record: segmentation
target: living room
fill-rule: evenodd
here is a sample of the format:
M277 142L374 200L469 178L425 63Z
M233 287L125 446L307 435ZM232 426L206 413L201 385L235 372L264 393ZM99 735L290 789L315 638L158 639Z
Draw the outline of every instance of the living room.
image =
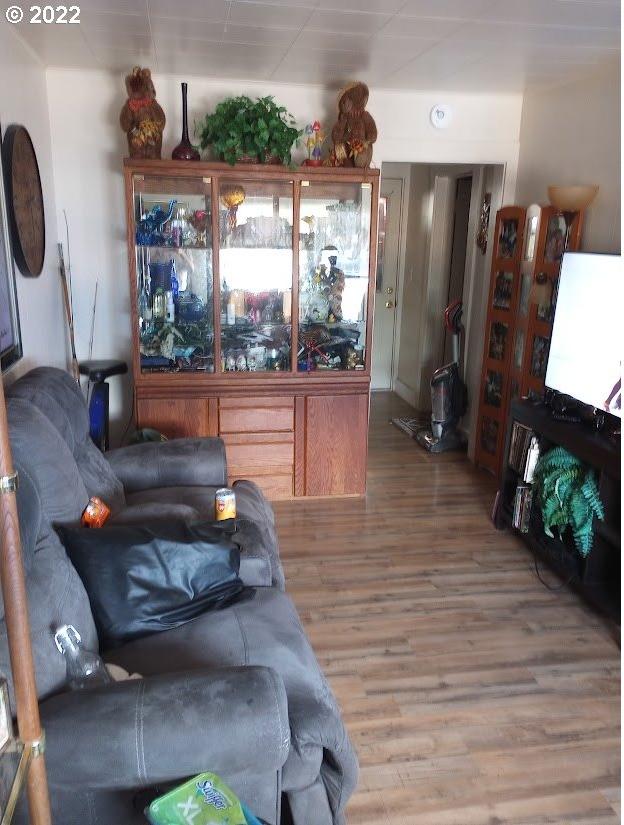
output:
M14 794L0 806L7 821L57 823L212 822L323 825L613 823L620 822L620 394L615 374L607 391L595 387L621 363L618 309L621 292L620 3L615 0L394 0L246 1L91 0L74 7L7 6L0 23L0 125L5 186L2 205L3 379L9 422L0 420L3 615L0 621L0 669L5 727L0 763L13 764ZM471 178L459 287L452 289L453 205L467 173ZM226 815L210 805L223 797L232 807Z

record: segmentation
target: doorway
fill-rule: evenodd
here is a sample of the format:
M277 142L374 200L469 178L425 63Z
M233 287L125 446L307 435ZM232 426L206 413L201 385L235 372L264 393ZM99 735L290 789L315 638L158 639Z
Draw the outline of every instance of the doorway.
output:
M485 194L490 197L492 216L501 205L505 183L505 167L501 164L437 164L393 162L382 163L380 227L379 266L374 319L372 357L372 390L391 390L414 408L418 416L428 417L431 409L430 383L433 371L451 359L452 336L445 334L444 308L455 299L463 301L461 374L468 388L468 410L460 425L469 435L472 450L475 421L474 399L478 392L483 346L484 315L489 281L489 266L494 220L490 221L487 255L476 244Z
M457 178L456 182L450 264L446 307L458 300L463 300L469 222L472 191L472 174ZM452 359L452 336L444 326L443 364L448 364Z
M398 178L384 178L381 183L379 206L376 284L376 296L374 312L371 390L392 390L395 353L397 298L401 237L401 216L404 180Z

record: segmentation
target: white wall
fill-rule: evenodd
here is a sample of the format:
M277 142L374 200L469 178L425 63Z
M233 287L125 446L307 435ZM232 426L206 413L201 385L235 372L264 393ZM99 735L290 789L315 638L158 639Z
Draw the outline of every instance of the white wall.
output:
M85 357L88 343L94 283L99 278L98 312L94 344L94 357L130 357L130 325L124 202L121 171L122 159L127 153L125 138L118 125L118 114L125 100L123 76L110 73L52 69L47 72L56 192L57 215L60 223L65 208L71 232L78 358ZM380 136L375 148L374 163L380 167L382 160L421 162L501 162L507 166L511 197L517 166L521 102L520 95L447 95L444 100L454 107L454 121L447 131L437 131L429 124L429 110L441 98L437 94L372 91L368 108L377 120ZM167 116L162 156L166 158L179 140L181 116L180 81L189 81L189 119L191 124L209 112L219 100L231 94L273 95L291 110L301 125L320 117L329 128L335 116L335 93L311 86L210 80L202 78L154 75L157 96ZM111 380L111 416L119 420L130 412L129 379Z
M516 201L521 204L547 203L547 185L554 184L595 183L600 185L598 196L588 211L583 232L582 249L595 252L620 252L621 195L620 188L620 61L594 75L565 86L525 95L520 136L520 157Z
M67 348L62 299L57 264L57 229L45 71L37 59L7 25L0 25L0 122L3 132L12 123L24 125L29 131L37 156L44 198L46 229L46 251L43 271L40 277L35 279L23 277L16 268L16 279L24 357L5 375L8 383L34 366L45 365L65 367L67 362Z

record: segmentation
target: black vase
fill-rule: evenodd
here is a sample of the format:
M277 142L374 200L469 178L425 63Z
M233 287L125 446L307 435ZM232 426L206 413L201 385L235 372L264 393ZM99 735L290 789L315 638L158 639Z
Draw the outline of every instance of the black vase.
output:
M187 102L187 83L183 82L181 85L182 89L182 98L183 120L182 138L180 143L176 146L172 153L172 159L179 160L200 161L200 154L198 150L194 148L190 141L188 131Z

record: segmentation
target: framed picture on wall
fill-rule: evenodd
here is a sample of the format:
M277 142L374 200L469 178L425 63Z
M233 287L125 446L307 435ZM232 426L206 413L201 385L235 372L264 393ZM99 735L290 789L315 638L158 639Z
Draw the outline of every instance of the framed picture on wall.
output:
M565 250L565 246L566 226L564 217L561 215L553 215L549 220L548 224L544 256L545 261L550 262L555 262L560 260Z
M8 224L3 170L0 157L0 355L2 372L22 357L21 338L13 261Z
M514 258L518 234L518 220L512 218L502 219L500 233L498 244L498 257L511 259Z
M513 272L499 271L496 277L493 299L493 307L496 309L508 310L510 308L513 289Z

